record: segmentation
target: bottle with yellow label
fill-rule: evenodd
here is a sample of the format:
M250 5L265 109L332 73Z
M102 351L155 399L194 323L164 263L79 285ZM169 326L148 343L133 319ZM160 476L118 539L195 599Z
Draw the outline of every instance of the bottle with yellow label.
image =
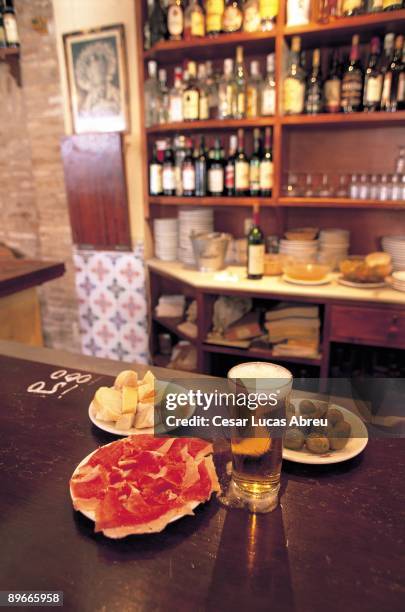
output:
M200 5L198 0L191 0L185 12L184 17L184 38L188 40L194 37L203 37L205 34L205 15L203 9Z
M246 81L244 63L243 46L238 46L236 50L235 86L235 106L233 114L235 119L241 119L246 117Z
M253 223L247 238L248 246L247 278L255 280L259 280L263 277L264 269L264 265L265 245L264 236L259 224L259 206L255 204L253 212Z
M275 23L278 12L279 4L279 0L259 0L259 8L261 20L261 30L265 31L273 30Z
M219 34L222 30L222 19L225 7L225 3L224 0L206 0L205 6L206 14L206 31L207 35L215 35Z
M301 44L300 37L294 36L292 40L288 69L283 84L283 108L284 114L298 114L302 113L304 109L305 87L305 72L300 64L300 52Z

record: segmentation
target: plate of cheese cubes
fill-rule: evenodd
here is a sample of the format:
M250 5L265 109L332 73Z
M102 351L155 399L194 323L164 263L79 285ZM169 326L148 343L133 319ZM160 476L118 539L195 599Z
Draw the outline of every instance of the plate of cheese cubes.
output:
M156 433L163 433L169 430L160 419L164 409L164 396L168 393L178 393L184 391L180 386L171 382L158 380L149 370L141 380L135 371L125 370L118 374L112 387L103 386L98 388L89 407L89 417L92 423L104 431L121 436ZM183 413L175 415L186 418L191 416L194 410L190 405L180 409Z

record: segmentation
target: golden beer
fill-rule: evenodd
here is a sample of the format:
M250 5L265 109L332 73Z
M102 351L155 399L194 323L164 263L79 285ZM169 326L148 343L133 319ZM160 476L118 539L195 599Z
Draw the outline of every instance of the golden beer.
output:
M277 399L276 405L269 404L258 408L250 413L249 424L242 432L239 428L231 437L232 465L232 481L233 493L241 498L251 510L264 512L273 510L278 505L278 493L280 486L280 480L283 442L281 429L276 427L262 425L258 426L252 426L252 417L261 422L269 420L273 422L286 418L288 411L288 405L292 387L292 374L287 369L275 364L259 362L241 364L231 369L228 373L228 377L239 391L243 387L247 393L273 394ZM244 409L243 416L250 412ZM242 416L239 410L238 416Z

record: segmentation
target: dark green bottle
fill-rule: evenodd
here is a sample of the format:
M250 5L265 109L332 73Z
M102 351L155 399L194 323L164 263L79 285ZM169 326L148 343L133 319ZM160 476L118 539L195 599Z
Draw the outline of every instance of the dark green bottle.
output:
M264 270L264 263L265 245L264 236L259 224L259 206L255 204L253 214L253 224L250 230L247 238L248 242L248 252L247 275L248 279L260 280L263 276Z

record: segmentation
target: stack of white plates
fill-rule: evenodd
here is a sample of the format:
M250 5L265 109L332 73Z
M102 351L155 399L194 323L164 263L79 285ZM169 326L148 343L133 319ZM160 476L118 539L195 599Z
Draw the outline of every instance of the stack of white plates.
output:
M390 254L392 258L393 269L397 271L405 270L405 235L399 236L387 236L382 238L382 242L383 250Z
M174 261L177 259L178 241L178 222L177 218L158 218L154 220L155 255L158 258L165 261Z
M180 209L179 214L179 260L187 265L194 265L196 263L190 237L192 233L212 232L214 228L213 209L209 208L196 208L194 209Z
M333 268L337 267L340 261L347 258L350 244L350 232L342 229L325 229L320 232L319 238L320 246L320 260L331 264Z
M392 274L390 281L391 286L395 289L399 291L405 292L405 271L397 271Z
M280 239L280 253L293 257L300 260L316 260L318 251L318 240L294 240Z

